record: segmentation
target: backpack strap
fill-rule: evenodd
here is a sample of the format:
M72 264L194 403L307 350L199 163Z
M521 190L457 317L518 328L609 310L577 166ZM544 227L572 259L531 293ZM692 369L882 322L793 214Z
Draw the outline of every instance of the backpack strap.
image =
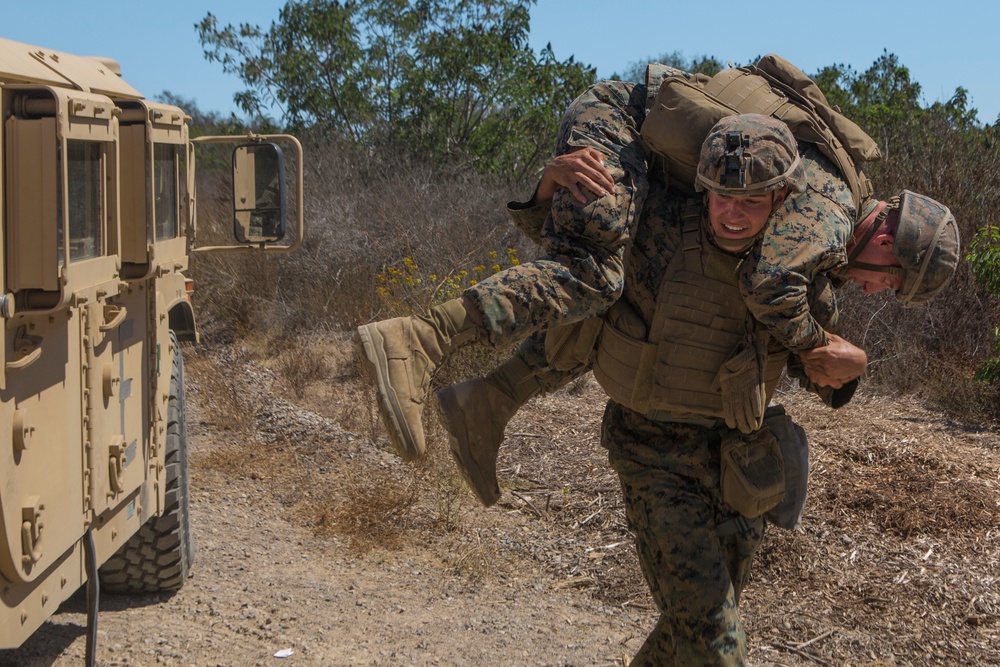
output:
M862 202L871 197L875 191L873 185L858 163L880 160L882 156L877 144L856 124L830 105L826 97L816 84L799 69L786 60L774 54L770 54L759 60L757 65L740 68L748 74L763 77L777 94L785 96L790 103L808 115L807 127L818 135L815 139L802 135L792 126L793 132L798 138L813 142L830 159L835 163L850 187L856 208L860 211ZM781 115L775 114L777 118L792 122Z

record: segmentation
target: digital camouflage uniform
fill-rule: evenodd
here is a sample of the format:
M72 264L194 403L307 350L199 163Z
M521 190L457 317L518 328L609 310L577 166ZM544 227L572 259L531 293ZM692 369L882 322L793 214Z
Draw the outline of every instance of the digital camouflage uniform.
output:
M814 310L816 303L809 300L809 288L819 276L835 271L848 263L845 249L853 230L853 217L856 213L849 189L833 164L812 145L800 143L799 148L808 182L807 193L788 197L772 216L760 239L751 249L741 275L740 288L749 310L783 346L792 351L808 350L825 343L823 330L836 332L836 313L828 312L819 317L828 324L821 327ZM533 370L544 391L551 392L587 372L590 365L584 364L572 371L562 372L552 369L545 351L545 331L540 331L524 341L515 353ZM517 226L527 232L541 229L547 211L546 202L531 205L512 202L507 209ZM643 214L637 226L643 226Z
M655 421L612 401L608 404L602 424L602 444L609 450L609 461L619 475L629 525L634 534L641 566L653 597L662 615L634 660L632 665L742 665L745 661L745 639L736 604L749 576L752 558L763 536L764 519L747 519L730 508L721 497L719 474L719 430L684 423ZM653 183L629 254L623 298L649 325L667 264L681 245L681 216L685 200ZM587 370L560 372L546 366L540 336L532 337L517 353L537 369L547 389L558 387ZM835 328L836 310L830 301L813 304L813 311L827 330ZM771 352L779 352L780 344L771 341Z
M763 536L764 519L746 519L727 506L720 494L718 439L711 439L713 432L698 426L676 423L654 422L614 402L609 402L603 419L602 442L609 450L609 461L619 475L628 524L633 531L638 557L652 596L660 612L659 619L631 664L637 666L744 665L746 657L746 641L737 606L749 576L752 558Z
M619 475L630 528L634 531L639 559L652 594L662 615L632 664L639 665L742 665L745 660L745 640L737 608L740 593L749 575L751 561L763 535L763 519L745 519L721 499L719 476L719 431L684 423L655 421L611 401L606 410L602 426L602 444L608 449L610 463ZM666 269L681 244L681 217L685 200L655 185L650 193L628 257L623 299L650 326ZM779 353L780 345L772 340L768 349Z
M846 246L853 232L856 210L846 183L839 175L835 166L812 145L800 141L799 147L808 183L806 193L789 196L771 217L759 240L753 247L742 274L740 288L750 313L780 342L791 351L808 350L826 343L822 330L809 309L808 288L818 275L831 273L847 265ZM548 202L530 205L513 202L507 208L517 227L528 232L541 228Z
M661 616L634 660L633 665L744 665L747 645L736 605L749 576L752 558L763 536L764 519L746 519L722 501L719 479L719 430L686 423L655 421L611 400L606 410L602 428L602 444L609 450L609 461L619 475L628 519L643 571ZM809 288L824 272L846 263L844 248L851 232L851 197L829 161L810 146L801 145L806 173L814 187L801 195L792 195L772 218L772 224L746 254L739 290L759 295L754 314L773 321L770 349L778 353L789 336L815 337L814 331L835 331L837 315L834 302L808 302ZM623 298L649 327L667 266L681 244L681 220L687 197L670 192L661 181L652 180L627 257ZM587 363L565 372L552 368L545 356L543 332L527 339L517 352L547 391L554 389L589 370ZM522 227L531 227L530 216L539 216L541 211L514 207L512 211ZM826 400L841 403L852 394L856 381L834 399L832 391L827 392ZM787 266L779 262L783 243L793 246ZM785 321L780 318L801 297L796 317ZM783 281L781 271L796 273ZM820 344L809 340L801 350ZM769 272L754 271L755 267L767 267Z
M847 184L831 161L814 146L800 141L799 150L806 170L807 192L796 195L790 195L772 216L759 242L754 246L741 278L740 288L749 310L781 344L793 351L808 350L826 343L825 336L808 306L808 289L818 275L832 273L847 265L846 247L853 233L857 212Z
M641 209L647 186L645 158L638 130L644 116L645 90L622 82L606 81L593 86L575 100L564 115L557 140L556 153L561 154L585 147L594 147L606 155L605 162L615 181L615 191L583 205L561 187L545 210L548 215L528 231L546 252L544 257L494 274L469 289L462 295L478 306L492 345L514 342L544 327L573 322L601 313L618 300L624 281L623 255L632 235L636 212Z

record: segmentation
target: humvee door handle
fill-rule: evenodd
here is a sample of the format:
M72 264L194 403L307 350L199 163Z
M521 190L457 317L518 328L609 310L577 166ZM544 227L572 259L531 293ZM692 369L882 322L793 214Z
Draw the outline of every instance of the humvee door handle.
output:
M5 365L7 369L12 370L21 369L28 366L38 359L41 356L42 348L38 347L16 361L7 362Z
M107 332L119 326L125 318L127 314L127 310L124 306L116 305L105 305L104 310L105 322L98 327L101 332ZM109 317L112 319L107 319Z
M8 370L15 370L24 368L30 365L40 357L42 352L42 337L31 335L27 333L27 326L21 325L16 331L13 343L14 349L20 356L18 359L6 362L4 367Z

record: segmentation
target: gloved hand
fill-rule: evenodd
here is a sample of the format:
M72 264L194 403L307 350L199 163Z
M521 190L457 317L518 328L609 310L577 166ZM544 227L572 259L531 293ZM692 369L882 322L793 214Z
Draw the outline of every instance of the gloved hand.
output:
M746 340L739 344L731 355L723 364L716 377L716 381L721 389L723 412L727 426L748 434L760 430L765 409L765 389L762 377L762 364L754 345Z

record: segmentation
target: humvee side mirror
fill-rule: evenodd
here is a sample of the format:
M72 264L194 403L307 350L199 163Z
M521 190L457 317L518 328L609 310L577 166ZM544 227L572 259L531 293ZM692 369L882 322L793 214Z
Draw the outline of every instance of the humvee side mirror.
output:
M293 135L279 134L258 135L249 131L245 136L228 135L195 137L189 140L188 181L190 220L187 236L191 253L210 253L215 252L242 253L271 252L288 253L298 249L304 237L303 188L303 151L300 143ZM236 244L201 246L197 244L198 207L196 163L196 146L224 144L235 147L232 155L233 177L231 216ZM295 228L287 229L286 219L289 215ZM292 237L290 243L278 244L285 236ZM284 161L286 157L290 162L286 166Z
M233 190L234 234L237 241L246 244L274 243L283 239L286 231L286 200L285 171L282 150L273 143L240 144L233 150Z

